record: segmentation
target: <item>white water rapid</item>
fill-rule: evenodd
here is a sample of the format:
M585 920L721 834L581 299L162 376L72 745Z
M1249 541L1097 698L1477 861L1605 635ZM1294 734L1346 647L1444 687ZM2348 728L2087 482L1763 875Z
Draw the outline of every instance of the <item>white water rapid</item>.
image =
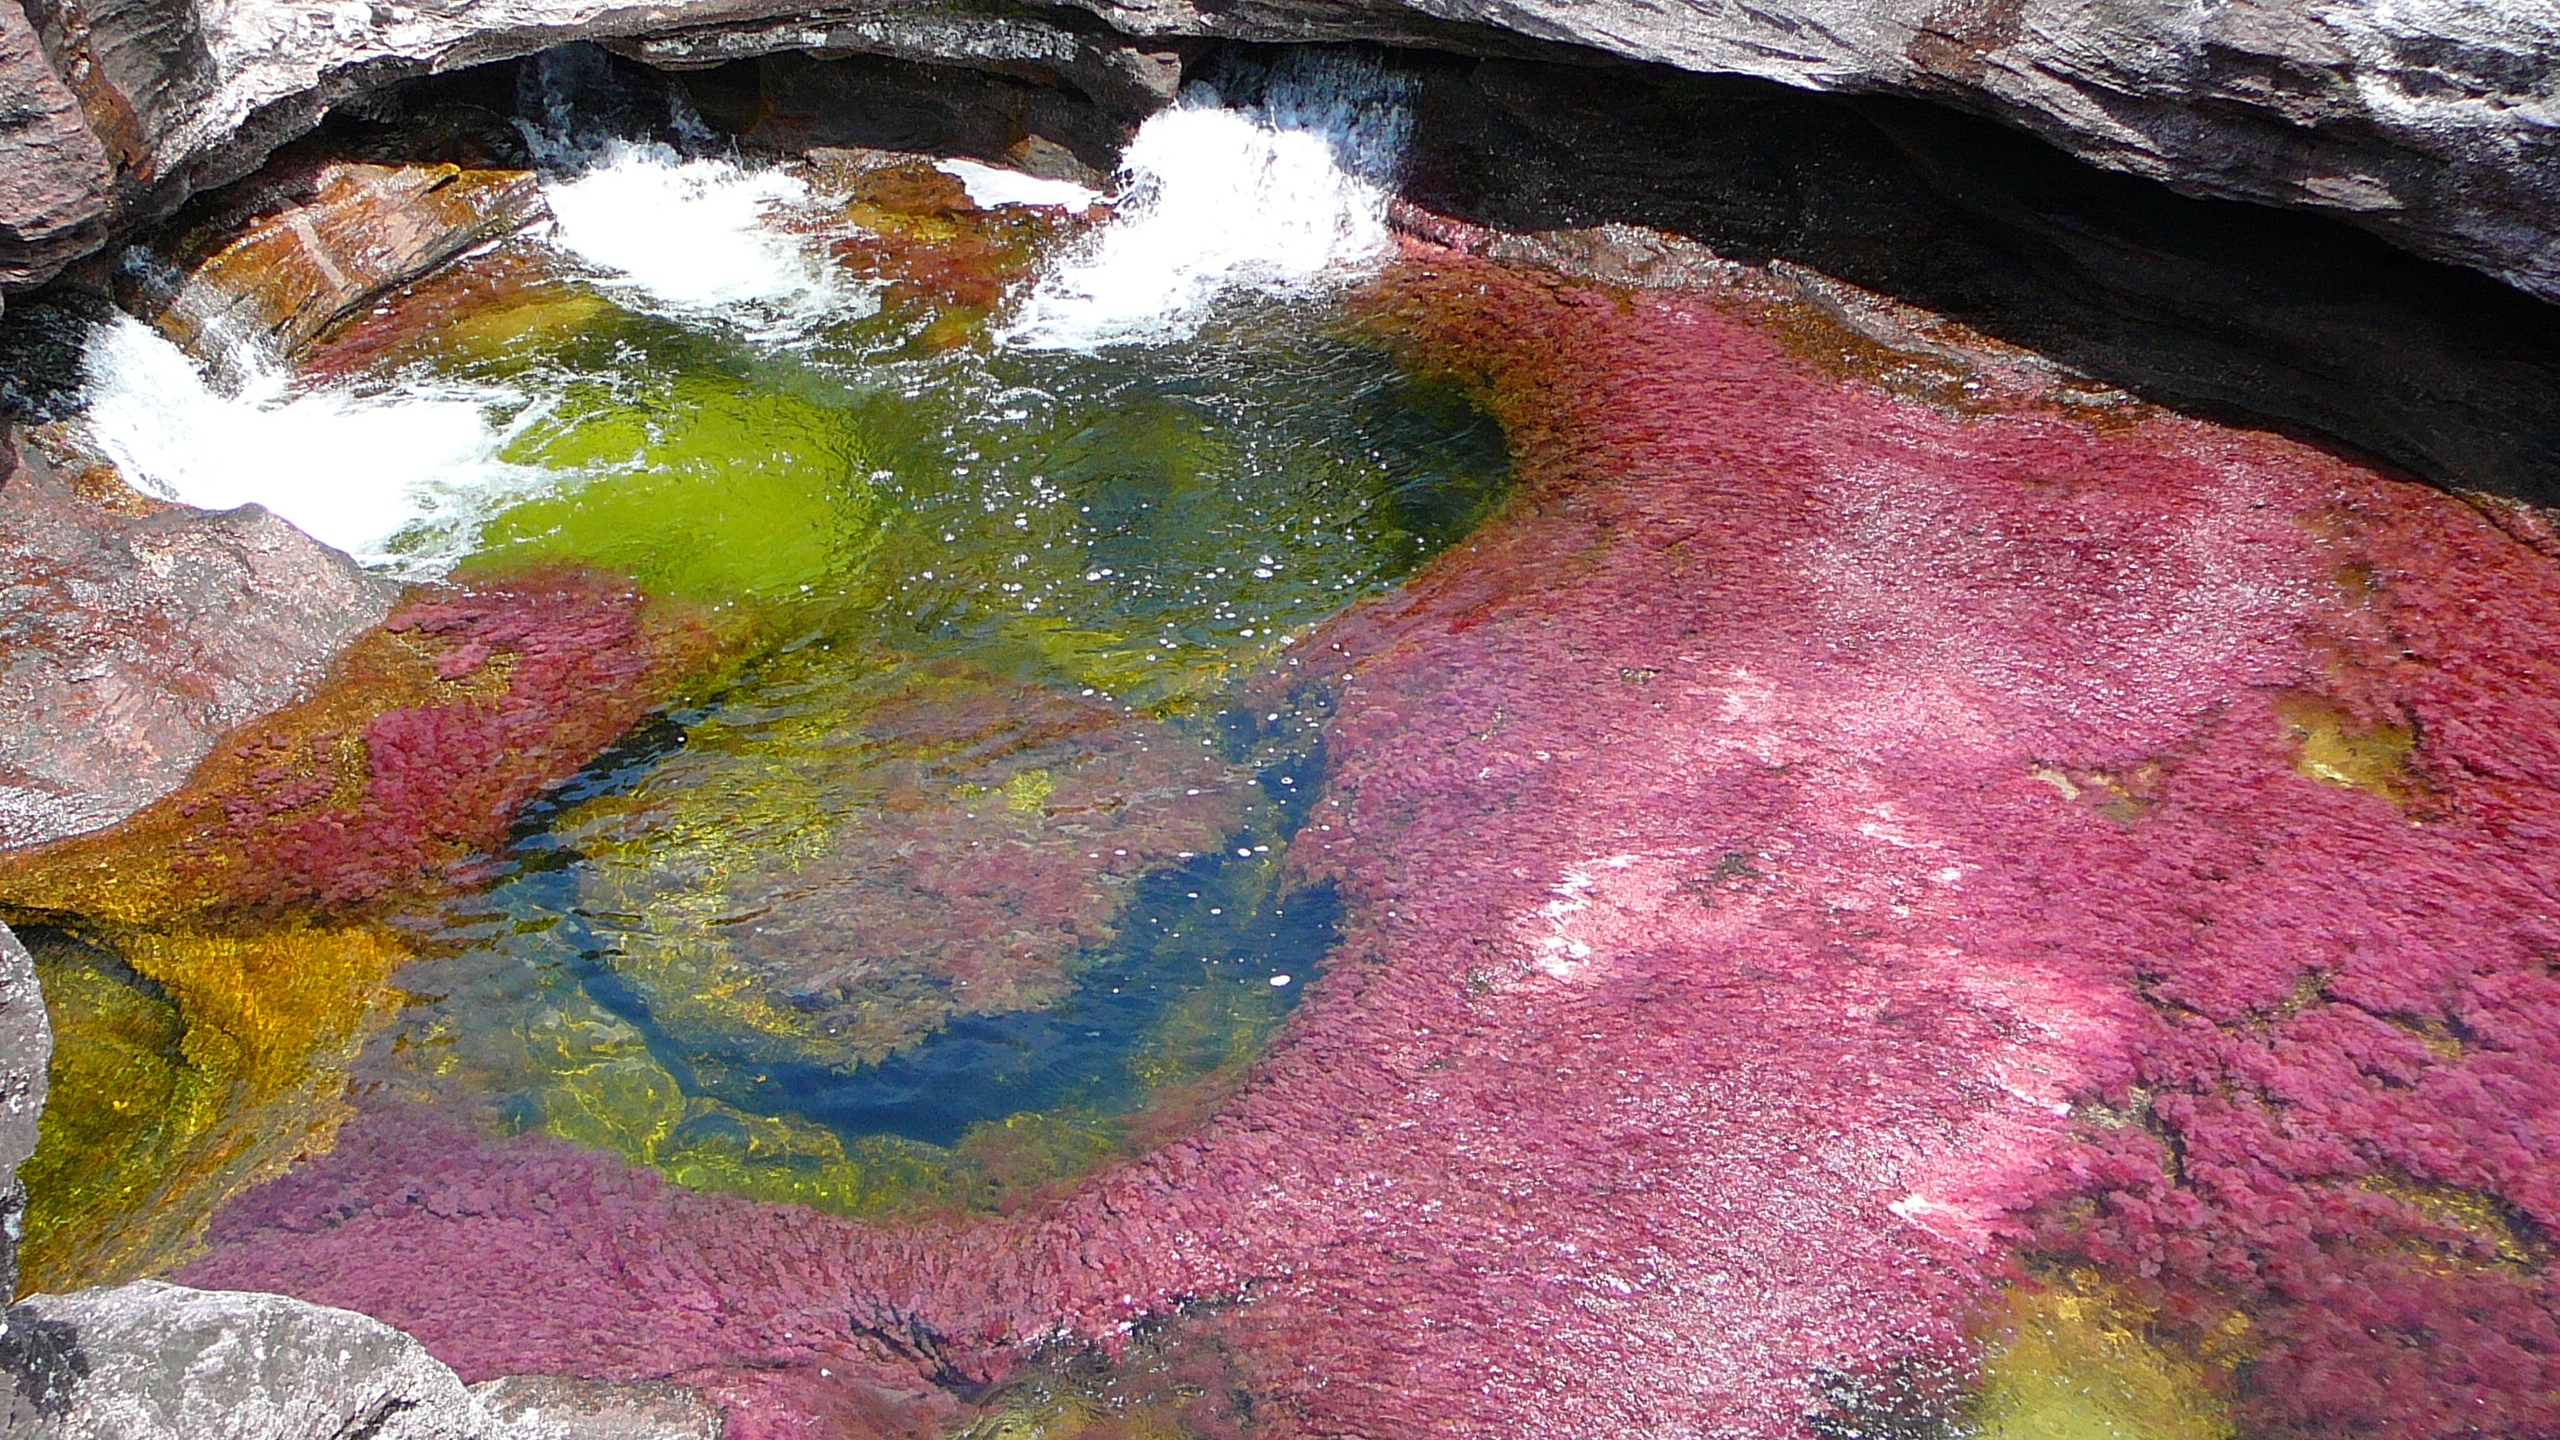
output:
M793 175L716 158L684 158L667 146L614 141L583 171L546 180L544 190L554 221L552 243L601 272L603 284L628 304L681 319L737 323L760 338L783 339L830 320L870 314L879 302L868 290L849 283L817 251L815 236L791 232L780 223L809 200L808 187Z
M1339 61L1273 76L1257 102L1231 108L1216 89L1194 85L1174 106L1146 120L1124 154L1117 214L1038 282L1000 338L1026 348L1088 350L1112 345L1177 341L1198 332L1221 296L1239 289L1285 299L1315 295L1375 269L1392 251L1385 213L1410 125L1400 86L1374 66Z
M496 458L508 435L490 420L491 409L515 397L458 387L405 387L369 396L325 387L295 393L283 368L252 354L227 357L246 380L236 396L216 391L195 360L140 320L120 317L94 330L86 352L89 434L129 481L164 498L215 511L256 502L364 563L419 576L443 570L467 547L470 527L498 497L521 491L539 475Z
M964 159L937 160L935 168L960 180L973 205L991 209L1006 206L1059 207L1079 212L1103 200L1102 193L1073 181L1045 178Z

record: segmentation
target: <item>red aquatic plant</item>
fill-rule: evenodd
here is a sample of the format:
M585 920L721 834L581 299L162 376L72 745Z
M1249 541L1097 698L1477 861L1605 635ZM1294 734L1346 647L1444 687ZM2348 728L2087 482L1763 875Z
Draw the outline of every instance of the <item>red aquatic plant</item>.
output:
M2498 515L2290 441L2016 384L1933 405L1825 363L1753 296L1629 295L1424 253L1381 290L1374 319L1423 366L1468 378L1507 425L1522 476L1516 503L1404 588L1303 639L1272 686L1331 690L1330 777L1290 860L1343 895L1344 944L1253 1079L1207 1123L1034 1214L900 1230L674 1192L598 1157L376 1121L352 1129L333 1156L235 1203L193 1279L283 1289L391 1318L476 1377L513 1370L684 1377L719 1389L749 1436L919 1425L950 1415L1041 1341L1122 1343L1131 1324L1178 1315L1242 1368L1271 1432L1375 1436L1801 1435L1832 1377L1954 1353L1968 1307L2017 1263L2098 1268L2157 1311L2165 1340L2216 1333L2238 1418L2256 1433L2411 1436L2560 1430L2545 1234L2560 1218L2560 1034L2560 674L2560 571Z
M256 772L261 784L218 796L220 820L195 836L191 849L233 904L356 908L382 899L495 845L526 801L580 768L660 702L684 649L643 623L641 598L620 583L577 573L560 573L462 592L432 592L409 601L385 622L382 655L359 655L341 684L379 684L398 700L340 731L275 747L313 759L299 774L288 758Z

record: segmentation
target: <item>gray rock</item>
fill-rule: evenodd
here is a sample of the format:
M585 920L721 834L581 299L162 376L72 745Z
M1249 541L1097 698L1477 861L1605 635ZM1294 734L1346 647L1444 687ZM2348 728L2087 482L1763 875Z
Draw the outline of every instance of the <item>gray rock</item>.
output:
M1034 75L1087 90L1105 109L1128 112L1165 90L1168 39L1207 36L1270 41L1367 38L1485 55L1551 43L1703 73L1754 76L1812 90L1920 95L2000 118L2098 164L2157 178L2190 193L2334 212L2423 254L2478 268L2549 299L2560 294L2560 5L2548 0L1872 0L1318 0L1078 0L1125 39L1030 12L950 1L793 4L786 0L472 0L321 10L270 0L212 7L171 0L39 0L21 15L0 15L0 79L20 101L0 121L0 289L36 283L119 228L168 213L189 194L237 178L335 104L392 80L531 52L573 38L598 39L677 67L786 48L829 54L863 52Z
M0 440L0 712L11 718L0 730L0 848L36 843L109 825L181 784L223 731L303 697L351 638L384 618L397 589L258 506L216 514L172 505L126 514L81 497L33 453L20 457Z
M41 0L22 15L18 0L0 0L0 79L14 103L0 114L0 290L38 284L115 233L170 214L189 197L248 175L280 144L312 128L332 107L401 79L534 53L568 41L680 37L667 59L679 65L720 59L720 31L736 27L744 54L773 48L776 21L808 22L822 32L818 48L945 60L1097 87L1096 101L1127 111L1163 85L1168 62L1105 32L1080 36L1038 19L991 21L982 7L951 0L852 9L779 0L452 0L448 3L378 3L359 11L267 0L203 7L186 0ZM122 63L90 64L93 52Z
M33 963L27 951L5 925L0 925L0 1305L16 1295L17 1272L15 1254L23 1223L26 1194L15 1173L35 1149L52 1045L48 1020ZM0 1338L6 1335L6 1319L0 1319Z
M40 1294L9 1310L9 1334L0 1338L0 1390L5 1390L6 1436L34 1440L336 1440L359 1435L378 1440L553 1440L553 1434L496 1417L414 1339L367 1316L275 1295L188 1289L151 1280L57 1296Z
M0 278L9 275L7 256L72 256L97 247L107 239L113 206L114 171L102 141L85 120L78 99L54 70L50 57L23 11L15 3L0 3L0 94L9 98L0 109Z
M662 1382L624 1383L546 1376L511 1376L471 1386L472 1393L497 1416L518 1426L530 1439L537 1432L550 1440L720 1440L726 1427L723 1412L689 1388Z

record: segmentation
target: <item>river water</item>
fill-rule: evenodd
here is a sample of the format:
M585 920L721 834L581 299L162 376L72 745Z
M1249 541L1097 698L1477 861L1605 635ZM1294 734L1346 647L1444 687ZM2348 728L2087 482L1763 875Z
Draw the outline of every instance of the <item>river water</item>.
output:
M301 375L244 345L207 367L133 320L100 328L89 356L94 437L135 483L191 505L263 504L389 575L484 586L568 568L624 580L713 640L674 702L569 783L535 802L460 888L371 913L411 962L349 1069L350 1094L606 1147L688 1184L846 1211L995 1201L1123 1152L1133 1111L1199 1103L1236 1076L1318 973L1333 936L1333 899L1283 866L1322 777L1323 693L1285 683L1291 648L1318 620L1391 585L1497 503L1508 471L1500 429L1452 388L1416 380L1345 322L1341 297L1387 257L1384 203L1404 131L1397 88L1373 69L1340 64L1256 80L1251 104L1197 88L1138 134L1114 196L966 161L906 169L909 190L949 176L972 204L848 203L844 180L550 124L544 229L463 264L444 290L388 305L368 322L394 339ZM899 291L842 258L846 243L881 234L1003 259L1028 279L1001 305ZM173 1002L76 922L39 948L129 1009ZM134 1155L133 1174L92 1176L91 1196L190 1183L165 1151L104 1116L85 1143ZM50 1225L112 1225L97 1205L67 1204ZM211 1176L177 1211L219 1201Z

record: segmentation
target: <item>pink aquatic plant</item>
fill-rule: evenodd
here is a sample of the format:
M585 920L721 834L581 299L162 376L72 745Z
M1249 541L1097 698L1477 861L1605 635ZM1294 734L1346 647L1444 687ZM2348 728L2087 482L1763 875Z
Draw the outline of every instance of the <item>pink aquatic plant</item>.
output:
M1424 365L1477 383L1510 431L1523 482L1514 505L1404 588L1305 639L1274 686L1331 687L1330 775L1291 859L1344 897L1344 944L1247 1087L1196 1132L1093 1180L1041 1214L889 1229L694 1194L547 1142L493 1142L391 1116L351 1127L335 1154L234 1204L191 1280L284 1289L392 1319L465 1371L674 1376L714 1388L748 1437L902 1431L946 1421L1041 1342L1125 1343L1129 1326L1170 1317L1238 1355L1269 1433L1390 1436L1802 1435L1826 1377L1960 1351L1968 1308L2021 1264L2094 1266L2158 1307L2164 1339L2232 1333L2229 1401L2252 1432L2400 1437L2560 1430L2546 1233L2558 1221L2560 922L2560 577L2527 516L2481 509L2286 439L2022 388L1931 406L1812 363L1790 324L1743 297L1626 294L1423 251L1380 295L1377 321Z
M355 910L417 888L446 869L496 845L526 801L578 770L655 707L701 648L686 628L649 622L640 596L607 577L564 571L466 590L419 592L344 658L319 699L236 747L249 783L200 785L187 810L199 823L185 845L193 870L234 906Z

